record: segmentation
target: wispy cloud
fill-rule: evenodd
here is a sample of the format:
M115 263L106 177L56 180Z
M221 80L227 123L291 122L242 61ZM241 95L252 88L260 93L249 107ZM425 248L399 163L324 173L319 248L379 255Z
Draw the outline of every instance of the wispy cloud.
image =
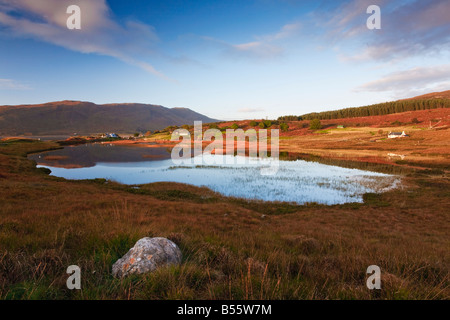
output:
M392 92L396 96L403 96L411 94L419 94L423 92L450 90L450 65L439 65L441 66L425 67L418 67L406 70L390 73L380 79L366 83L354 90L357 92Z
M255 36L251 41L235 44L210 37L201 37L205 40L218 44L222 47L223 52L226 56L234 58L255 59L271 59L279 56L283 54L285 50L283 45L282 40L294 37L300 34L302 24L298 22L284 25L281 29L276 32L270 34Z
M27 90L32 89L27 85L23 84L15 80L11 79L0 79L0 90Z
M238 112L243 113L249 113L264 112L265 110L266 109L258 108L242 108L238 110Z
M374 31L366 29L366 21L369 16L366 12L368 6L374 4L373 0L353 0L345 2L324 15L316 14L316 24L324 26L327 38L336 44L343 44L350 40L358 40L362 46L361 51L357 54L343 52L342 57L348 60L390 60L426 54L437 54L449 51L450 43L450 0L399 0L393 1L379 0L375 3L381 8L381 15L382 29Z
M142 69L161 78L168 79L166 76L140 57L150 55L155 49L155 45L158 41L158 36L152 26L136 21L127 21L122 25L114 21L112 13L105 0L13 0L0 0L0 26L5 26L8 33L15 36L30 37L60 46L77 52L104 55L116 58L126 63L137 66ZM81 10L81 30L69 30L66 25L69 14L66 13L67 7L74 4L79 6Z

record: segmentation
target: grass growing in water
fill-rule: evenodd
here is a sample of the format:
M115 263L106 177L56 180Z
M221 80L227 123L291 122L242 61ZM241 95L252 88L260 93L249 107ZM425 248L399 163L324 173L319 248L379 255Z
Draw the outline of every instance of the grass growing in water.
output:
M329 206L312 204L301 206L282 203L269 203L225 198L206 189L181 184L159 183L141 186L137 189L100 179L89 181L70 181L46 175L25 157L27 153L57 146L50 142L17 142L0 146L0 298L5 299L449 299L449 218L446 212L449 203L448 180L434 176L404 179L410 187L377 195L365 195L365 203ZM163 268L152 274L116 279L111 276L111 265L140 239L146 236L166 236L179 245L184 254L181 266ZM374 263L382 269L382 290L375 294L365 286L367 267ZM71 291L66 288L66 267L75 263L82 269L82 291Z

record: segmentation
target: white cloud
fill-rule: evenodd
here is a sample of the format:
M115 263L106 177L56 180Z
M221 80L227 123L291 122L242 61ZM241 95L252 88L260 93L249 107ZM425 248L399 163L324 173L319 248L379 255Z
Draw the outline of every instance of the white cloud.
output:
M238 110L238 112L243 113L249 113L264 112L265 110L266 109L258 108L242 108Z
M283 39L289 38L294 36L298 34L301 29L302 25L300 22L295 22L297 23L292 23L284 25L279 31L273 34L266 35L261 37L262 42L263 41L270 42Z
M277 57L283 54L284 48L282 40L291 38L297 36L300 32L302 24L298 23L285 24L278 32L254 37L253 41L237 44L230 43L210 37L202 37L202 39L218 44L222 47L223 51L227 56L235 58L258 59L269 59Z
M441 66L425 67L418 67L410 69L391 73L377 80L369 82L355 89L356 92L392 92L396 96L402 97L424 93L432 91L442 91L450 89L450 65L439 65Z
M260 41L251 42L235 45L229 45L225 52L229 55L235 57L260 58L264 59L277 57L277 56L281 55L284 50L280 47L272 44Z
M31 89L30 87L15 80L11 79L0 79L0 90L6 89L7 90L27 90Z
M321 15L317 14L316 21L318 26L324 26L327 38L331 42L337 43L357 40L362 47L361 52L354 54L354 47L350 53L346 52L342 54L346 60L396 60L408 57L449 52L450 44L450 0L398 0L394 1L378 0L376 4L381 7L381 30L367 30L366 21L369 16L366 12L368 6L375 3L371 0L353 0L344 3L336 8Z
M128 21L121 25L115 22L111 12L105 0L0 0L0 24L6 27L9 32L16 36L30 37L60 46L78 52L99 54L113 57L130 64L135 65L149 72L162 78L168 78L157 70L151 65L140 58L142 56L147 56L153 52L158 38L153 27L136 21ZM70 15L66 13L67 6L77 4L81 10L81 30L69 30L66 25L67 19Z

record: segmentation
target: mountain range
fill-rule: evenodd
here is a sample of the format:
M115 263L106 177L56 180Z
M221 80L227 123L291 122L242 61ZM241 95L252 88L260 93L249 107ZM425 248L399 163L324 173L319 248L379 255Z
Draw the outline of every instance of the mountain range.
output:
M219 120L213 119L186 108L167 108L159 105L131 103L98 105L90 102L74 101L61 101L32 105L0 106L0 135L71 135L75 133L84 135L111 132L120 133L129 133L161 130L168 126L180 126L186 124L192 125L194 121L201 121L205 123L218 122Z
M99 105L91 102L75 101L66 100L32 105L0 106L0 136L15 135L37 136L52 135L71 135L75 133L81 135L87 135L112 132L128 134L133 133L160 130L170 126L192 125L194 121L201 121L205 123L219 122L220 120L210 118L187 108L168 108L158 105L149 104L127 103L105 104ZM437 92L398 101L416 100L450 99L450 91Z

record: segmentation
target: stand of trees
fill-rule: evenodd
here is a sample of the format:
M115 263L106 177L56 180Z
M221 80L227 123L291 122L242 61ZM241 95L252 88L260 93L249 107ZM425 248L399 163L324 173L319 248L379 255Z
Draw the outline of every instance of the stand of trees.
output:
M287 116L279 117L278 120L283 121L292 121L311 120L316 119L323 120L347 118L383 115L411 111L423 110L441 108L450 108L450 99L420 99L418 100L408 100L389 102L354 108L348 108L332 111L328 111L316 113L311 113L300 116Z
M282 116L278 118L278 121L301 121L302 119L303 118L299 116L289 115L287 116Z

